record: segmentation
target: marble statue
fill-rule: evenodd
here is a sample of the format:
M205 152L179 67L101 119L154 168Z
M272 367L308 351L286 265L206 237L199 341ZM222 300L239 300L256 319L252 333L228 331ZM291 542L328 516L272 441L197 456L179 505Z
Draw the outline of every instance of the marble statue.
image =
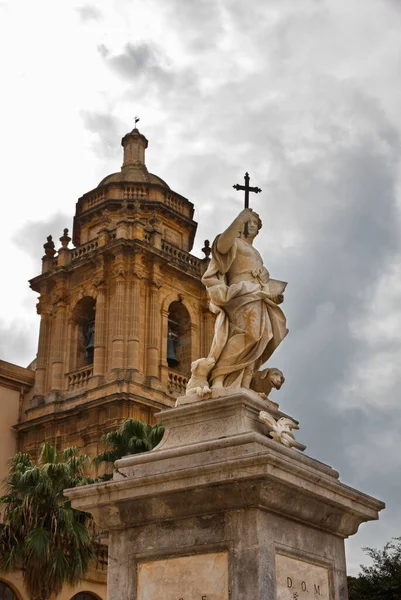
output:
M215 331L209 357L214 359L215 363L208 376L209 387L214 391L223 388L250 388L254 374L270 357L287 334L286 319L279 305L282 301L286 283L271 279L260 254L252 245L262 225L259 215L250 209L243 209L227 229L215 238L212 248L212 258L202 280L207 289L210 299L210 308L216 314Z
M268 429L270 437L279 443L280 443L289 448L295 448L302 451L306 449L306 446L297 441L292 433L292 429L299 429L298 424L288 417L282 417L277 420L270 414L264 411L260 411L259 416L259 420L265 424Z

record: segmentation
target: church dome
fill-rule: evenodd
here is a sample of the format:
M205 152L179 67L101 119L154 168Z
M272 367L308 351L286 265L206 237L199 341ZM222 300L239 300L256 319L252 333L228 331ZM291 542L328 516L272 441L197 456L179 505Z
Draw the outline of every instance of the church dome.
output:
M109 183L145 183L156 184L166 188L166 189L170 189L167 183L159 177L151 173L149 173L145 166L141 166L129 167L119 172L107 176L99 183L98 188Z
M148 141L144 135L143 136L136 127L122 138L121 144L124 149L124 157L123 164L121 168L121 172L115 173L107 176L99 183L98 187L111 183L145 183L159 185L167 189L170 189L167 183L157 176L148 172L145 162L145 151L148 145Z

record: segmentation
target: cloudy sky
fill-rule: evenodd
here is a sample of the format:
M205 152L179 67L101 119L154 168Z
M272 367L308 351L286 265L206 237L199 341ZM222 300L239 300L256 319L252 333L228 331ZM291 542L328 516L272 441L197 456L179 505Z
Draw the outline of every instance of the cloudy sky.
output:
M241 208L241 195L232 189L247 169L263 193L251 200L265 223L256 243L273 277L289 281L284 307L291 332L272 361L286 373L286 384L274 398L302 423L298 438L308 446L307 453L339 469L343 481L387 502L379 522L362 525L359 534L347 542L349 571L354 574L365 557L360 546L381 546L393 536L401 536L401 258L400 237L401 181L400 158L401 114L401 3L396 0L211 0L111 0L56 2L49 0L0 0L0 46L2 69L0 163L2 167L2 224L0 240L2 283L0 298L0 358L26 366L36 354L38 323L34 308L38 297L28 288L27 280L40 272L43 242L50 232L57 241L65 226L71 229L76 199L122 165L121 137L133 127L133 115L140 115L140 130L148 137L147 166L195 204L199 229L194 251L198 254L205 238L212 239Z

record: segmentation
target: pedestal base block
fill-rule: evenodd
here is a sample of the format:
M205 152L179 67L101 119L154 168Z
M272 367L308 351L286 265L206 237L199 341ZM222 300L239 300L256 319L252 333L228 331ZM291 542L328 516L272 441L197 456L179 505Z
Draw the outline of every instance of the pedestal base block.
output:
M271 411L275 419L284 414L257 397L240 393L162 411L158 417L165 427L165 434L159 446L150 452L117 460L113 481L67 491L74 507L93 513L100 527L110 531L108 584L108 599L129 598L133 600L293 600L347 600L344 538L355 533L360 523L376 518L384 503L340 483L337 472L328 466L268 438L263 424L258 419L260 410Z

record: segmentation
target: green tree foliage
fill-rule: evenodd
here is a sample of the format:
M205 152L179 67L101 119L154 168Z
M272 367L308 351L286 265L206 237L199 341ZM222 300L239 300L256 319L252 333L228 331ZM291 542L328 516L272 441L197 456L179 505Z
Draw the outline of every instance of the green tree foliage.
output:
M91 515L71 508L70 500L64 494L62 490L93 482L85 476L85 468L89 461L87 455L79 455L76 447L70 447L59 453L49 442L41 445L39 461L35 465L27 454L19 453L10 459L9 473L5 480L6 494L0 498L0 507L3 512L3 521L0 527L0 569L11 571L21 567L26 588L31 600L47 600L56 596L65 584L73 585L84 578L90 561L96 558L95 546L93 536L93 523Z
M382 550L367 548L363 550L370 556L373 561L372 565L368 567L361 566L362 571L356 578L352 577L348 577L349 600L401 600L401 538L394 538L392 541L387 543Z
M111 464L117 460L125 456L145 452L151 450L158 445L163 436L164 428L161 424L149 425L142 422L136 419L128 419L123 422L119 428L104 435L101 440L104 444L106 449L95 458L94 462L98 464L104 462ZM106 474L105 478L111 477Z

